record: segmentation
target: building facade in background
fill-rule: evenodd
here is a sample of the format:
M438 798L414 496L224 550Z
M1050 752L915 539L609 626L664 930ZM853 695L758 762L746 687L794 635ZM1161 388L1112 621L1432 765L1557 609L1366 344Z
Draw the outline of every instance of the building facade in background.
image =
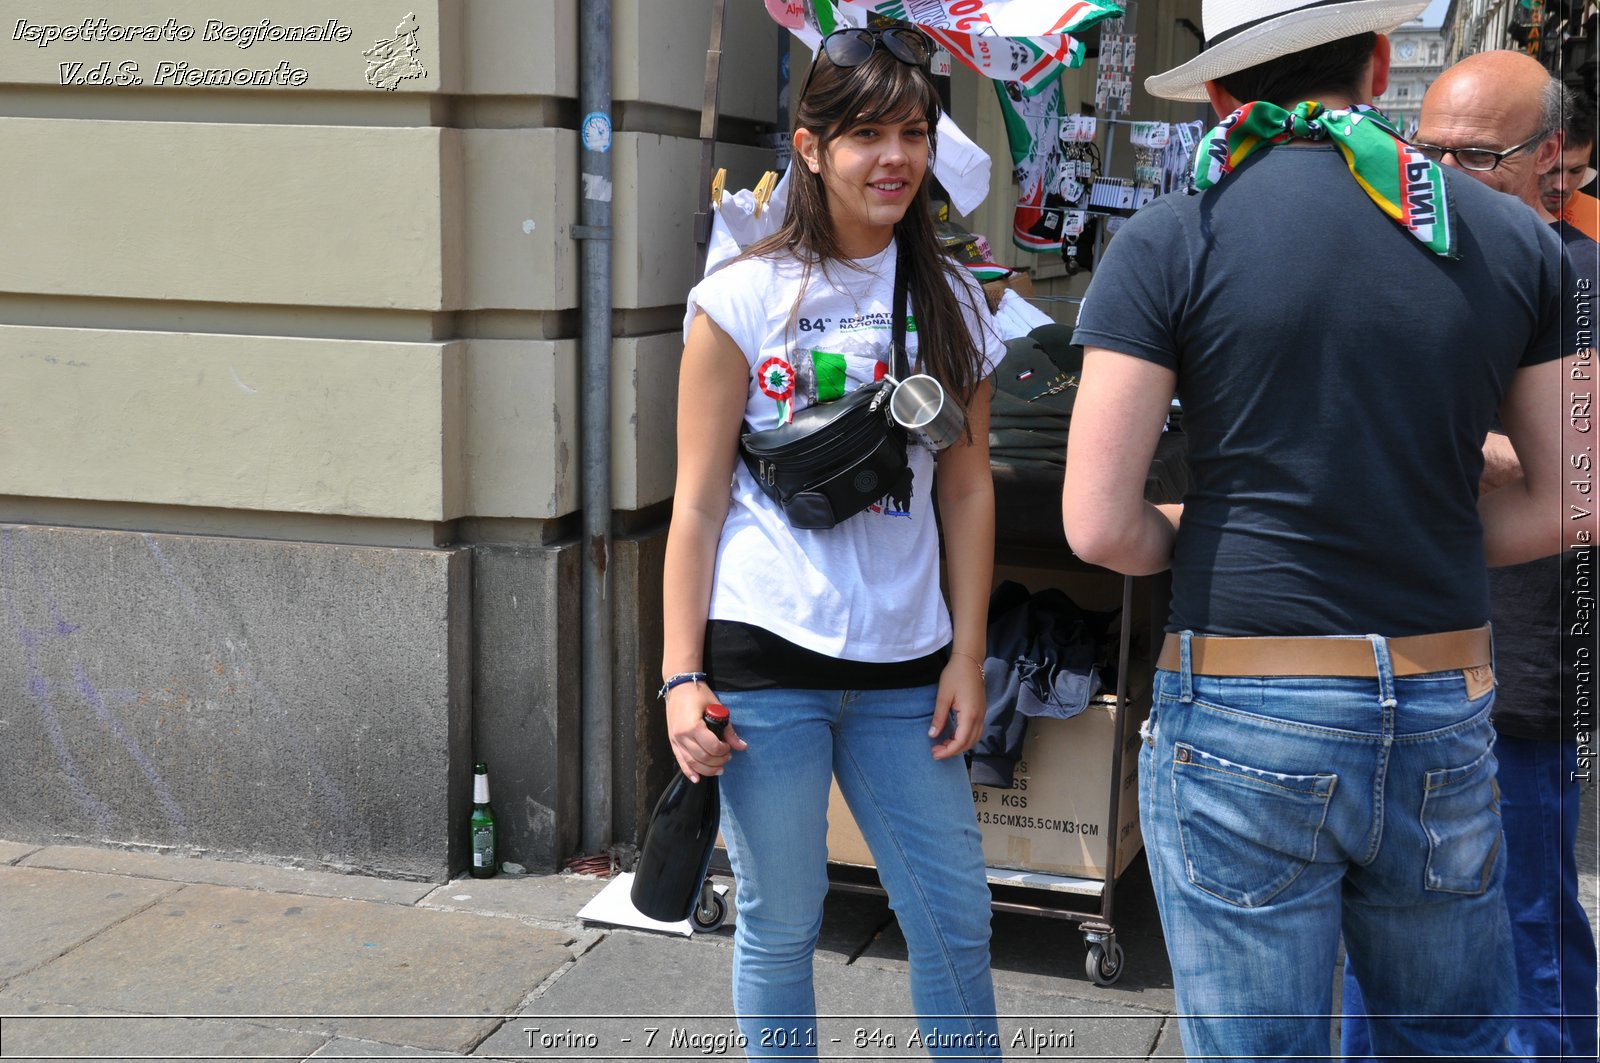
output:
M1403 134L1409 136L1419 121L1422 96L1444 67L1449 44L1444 26L1426 26L1414 20L1391 34L1391 63L1388 89L1375 102Z
M1596 48L1600 27L1600 0L1452 0L1444 21L1449 42L1446 65L1472 53L1498 49L1515 49L1532 55L1569 86L1580 91L1591 104L1600 96L1600 48Z
M0 837L126 845L436 880L463 866L472 761L489 762L505 858L548 871L577 850L585 743L580 724L580 561L580 503L577 220L585 195L612 203L612 547L605 565L614 617L612 801L616 839L635 838L667 749L652 702L658 680L659 565L672 482L681 305L697 269L689 221L695 207L708 5L620 0L613 5L614 115L584 122L578 112L578 0L349 0L345 3L17 0L0 33L0 179L11 201L0 239L0 776ZM778 35L760 3L731 3L723 111L750 144L773 113ZM731 143L721 155L748 184L768 153ZM580 187L582 150L609 152L612 180Z

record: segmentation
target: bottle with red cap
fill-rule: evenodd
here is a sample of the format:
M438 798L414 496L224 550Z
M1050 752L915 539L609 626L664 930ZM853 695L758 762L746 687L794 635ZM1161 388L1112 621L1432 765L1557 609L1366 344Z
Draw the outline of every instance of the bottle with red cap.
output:
M720 821L720 797L717 776L705 776L693 783L680 770L662 793L652 814L636 869L630 895L634 907L645 916L664 922L679 922L696 915L696 924L707 929L713 918L698 910ZM707 728L720 738L730 719L727 709L720 704L710 704L702 717ZM704 891L715 913L714 923L720 926L722 903L712 892Z

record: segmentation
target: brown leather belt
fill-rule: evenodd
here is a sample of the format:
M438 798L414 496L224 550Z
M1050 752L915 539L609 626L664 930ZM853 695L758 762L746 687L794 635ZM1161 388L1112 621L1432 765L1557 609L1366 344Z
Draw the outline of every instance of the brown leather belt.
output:
M1224 637L1195 635L1190 640L1191 673L1212 676L1290 676L1377 677L1373 645L1364 637ZM1490 628L1486 625L1480 628L1387 639L1394 676L1409 676L1490 666L1492 658ZM1166 634L1156 667L1176 672L1180 666L1180 635Z

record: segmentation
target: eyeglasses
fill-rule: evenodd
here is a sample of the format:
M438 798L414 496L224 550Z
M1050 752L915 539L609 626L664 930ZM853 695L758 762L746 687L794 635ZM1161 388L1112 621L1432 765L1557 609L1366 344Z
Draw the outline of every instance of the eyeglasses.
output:
M1454 155L1461 169L1480 172L1495 170L1507 158L1535 146L1548 135L1548 131L1541 131L1522 143L1502 151L1476 147L1448 148L1419 142L1411 143L1413 148L1434 162L1441 162L1444 156Z
M834 31L822 40L818 55L825 54L833 65L845 68L853 68L866 63L880 45L901 63L927 68L934 50L931 39L920 30L906 26L894 26L876 29L860 28L847 28ZM803 83L797 100L804 98L817 65L814 61Z

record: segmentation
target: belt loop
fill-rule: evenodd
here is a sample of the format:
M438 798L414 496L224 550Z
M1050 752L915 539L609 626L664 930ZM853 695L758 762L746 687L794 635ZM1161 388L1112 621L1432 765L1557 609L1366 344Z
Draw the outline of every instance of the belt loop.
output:
M1387 640L1383 635L1370 634L1366 636L1373 649L1379 686L1380 706L1385 709L1393 709L1397 704L1394 681L1393 667Z
M1194 698L1193 692L1192 673L1191 642L1193 634L1192 630L1186 629L1179 633L1179 655L1180 701L1187 703L1192 702Z

